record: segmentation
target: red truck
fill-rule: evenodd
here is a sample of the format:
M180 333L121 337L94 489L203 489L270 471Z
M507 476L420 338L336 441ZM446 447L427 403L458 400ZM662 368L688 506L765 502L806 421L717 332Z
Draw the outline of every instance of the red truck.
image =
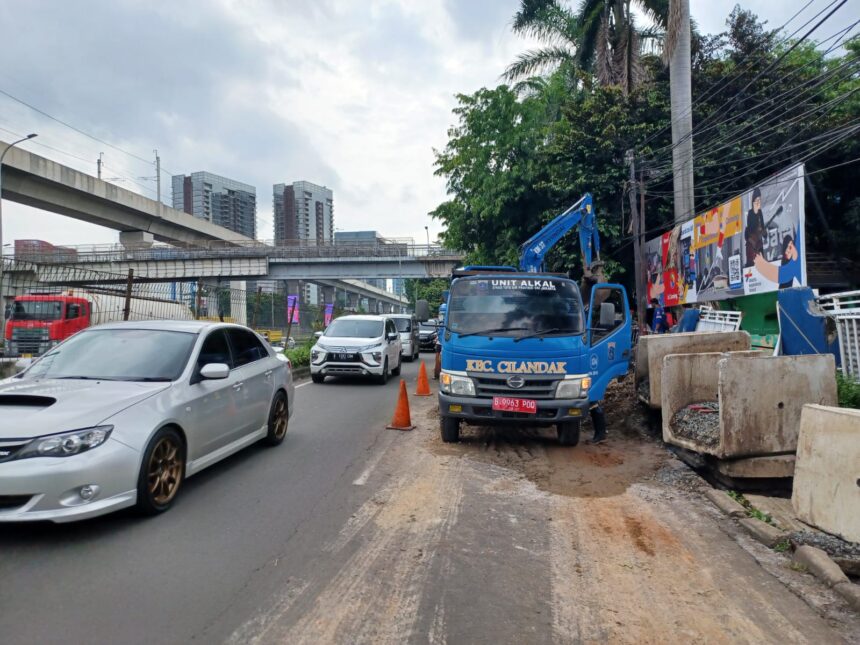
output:
M66 293L25 295L16 297L10 307L4 332L5 345L4 353L6 357L39 356L79 331L92 325L124 320L125 297L82 291L70 291ZM189 307L182 303L133 298L130 302L129 320L163 319L186 320L193 317Z

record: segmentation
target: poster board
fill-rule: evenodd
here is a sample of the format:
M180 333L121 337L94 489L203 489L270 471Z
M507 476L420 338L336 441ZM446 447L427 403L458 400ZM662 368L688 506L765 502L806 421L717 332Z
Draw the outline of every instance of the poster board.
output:
M664 306L699 303L775 291L779 289L807 284L805 249L804 166L800 163L741 194L679 225L644 245L647 292L648 303L654 297Z

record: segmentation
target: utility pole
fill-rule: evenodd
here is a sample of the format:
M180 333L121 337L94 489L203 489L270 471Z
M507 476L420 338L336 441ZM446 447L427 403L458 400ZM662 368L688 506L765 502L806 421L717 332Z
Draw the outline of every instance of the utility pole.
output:
M693 168L692 111L691 86L691 34L689 0L671 0L669 24L678 24L678 30L674 40L674 46L669 54L670 76L670 90L674 201L674 219L676 226L694 215L695 210Z
M157 149L153 151L155 155L156 177L156 187L158 207L158 216L161 217L162 215L161 187L161 177L160 158Z
M103 154L103 153L104 152L100 152L99 154L99 158L97 160L97 177L100 181L102 178Z
M633 150L629 150L626 155L626 159L629 166L629 198L634 236L634 264L636 301L638 316L638 322L640 333L644 328L645 314L647 305L646 300L646 286L642 259L642 236L644 232L644 225L636 197L638 185L636 177L635 159ZM642 204L644 208L644 196L643 196Z

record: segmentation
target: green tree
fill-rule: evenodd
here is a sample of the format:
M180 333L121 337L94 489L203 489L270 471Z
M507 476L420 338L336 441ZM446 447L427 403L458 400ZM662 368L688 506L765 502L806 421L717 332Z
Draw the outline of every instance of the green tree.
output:
M442 302L442 294L450 287L450 281L443 278L436 278L432 279L407 279L405 282L406 295L413 307L418 300L425 300L428 302L432 316L437 316L439 306Z

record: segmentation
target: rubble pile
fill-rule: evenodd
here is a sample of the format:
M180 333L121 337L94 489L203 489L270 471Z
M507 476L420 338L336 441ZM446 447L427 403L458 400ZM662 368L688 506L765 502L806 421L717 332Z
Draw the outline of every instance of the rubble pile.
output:
M672 432L677 436L689 439L703 446L714 447L719 443L719 403L712 402L697 402L689 405L676 412L671 421Z
M789 536L790 541L796 545L807 545L816 547L825 551L832 557L836 558L853 559L860 561L860 544L844 540L836 536L827 533L816 531L804 531L792 532Z

